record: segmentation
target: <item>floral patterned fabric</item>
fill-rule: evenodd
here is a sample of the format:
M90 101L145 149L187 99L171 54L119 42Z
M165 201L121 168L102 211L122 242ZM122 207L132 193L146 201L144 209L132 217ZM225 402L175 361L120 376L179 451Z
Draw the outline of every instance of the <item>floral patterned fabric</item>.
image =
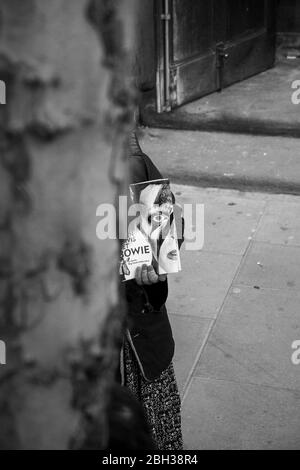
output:
M158 450L182 450L183 446L181 427L181 403L174 370L172 362L162 373L156 380L149 382L144 379L132 349L127 341L124 342L124 384L143 405L153 438Z

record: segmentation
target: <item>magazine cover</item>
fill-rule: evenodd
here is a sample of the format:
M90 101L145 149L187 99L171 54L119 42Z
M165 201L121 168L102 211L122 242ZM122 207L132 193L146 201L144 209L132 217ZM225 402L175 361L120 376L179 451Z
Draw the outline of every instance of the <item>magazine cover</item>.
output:
M123 244L121 251L120 273L123 281L134 279L136 268L145 264L150 265L152 264L157 274L167 274L179 272L181 269L180 257L173 208L173 199L168 178L129 185L131 204L138 208L137 215L134 220L130 223L128 231L128 238Z

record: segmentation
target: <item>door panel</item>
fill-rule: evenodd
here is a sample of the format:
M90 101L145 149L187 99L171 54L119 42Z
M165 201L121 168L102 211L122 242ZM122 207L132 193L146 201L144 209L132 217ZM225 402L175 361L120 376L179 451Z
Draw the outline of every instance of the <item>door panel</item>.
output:
M274 13L275 9L272 1L252 0L227 0L227 29L226 40L224 46L225 60L221 78L222 82L221 86L225 87L266 70L273 66L275 58L275 17Z
M213 92L215 88L215 77L214 22L214 2L210 1L180 0L171 0L170 5L171 11L172 33L170 40L172 44L170 61L171 79L171 86L172 92L170 98L170 106L173 108L183 103L197 98L202 94L207 94Z
M256 31L265 27L265 2L261 0L227 0L227 29L226 40L231 41L240 36Z
M191 0L187 0L183 1L174 1L172 14L173 20L173 56L172 58L174 62L184 60L207 53L213 42L213 10L210 2L206 2Z
M225 47L225 54L229 54L224 66L222 78L222 87L226 87L232 84L259 73L273 66L274 62L274 40L266 33L247 37L243 40Z
M176 92L171 95L171 107L173 108L179 105L198 98L201 96L214 92L216 89L215 77L216 73L215 55L211 54L197 59L193 61L188 61L176 68L176 73L175 80Z
M160 68L158 75L158 90L160 105L159 111L168 111L175 107L196 99L270 68L274 64L275 54L275 0L157 0L160 8L159 22L163 19L165 28L160 25L159 58ZM164 84L160 81L163 76ZM162 60L166 50L167 54Z

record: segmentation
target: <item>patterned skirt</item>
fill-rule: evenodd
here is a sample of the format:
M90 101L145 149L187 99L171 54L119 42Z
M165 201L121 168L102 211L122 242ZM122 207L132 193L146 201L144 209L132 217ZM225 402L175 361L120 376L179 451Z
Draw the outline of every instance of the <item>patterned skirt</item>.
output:
M183 444L181 428L181 403L175 375L172 362L169 366L157 379L151 382L146 381L143 377L132 349L126 340L124 343L124 364L125 380L124 384L143 405L153 438L158 450L183 450Z

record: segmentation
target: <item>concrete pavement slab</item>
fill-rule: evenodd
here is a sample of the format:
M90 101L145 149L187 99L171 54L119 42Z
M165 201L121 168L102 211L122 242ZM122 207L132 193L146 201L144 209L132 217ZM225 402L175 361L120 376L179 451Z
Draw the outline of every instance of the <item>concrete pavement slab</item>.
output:
M168 307L169 311L175 314L200 317L205 318L215 318L221 307L227 292L239 267L242 257L234 254L225 254L209 252L190 252L181 250L182 272L175 274L169 275L169 290Z
M237 192L230 191L216 192L206 191L201 188L186 186L172 185L177 202L182 205L187 204L204 204L204 251L212 251L226 253L244 254L249 244L249 238L253 236L258 227L258 224L264 212L266 205L266 201L262 198L247 197Z
M300 391L300 367L293 364L291 359L293 351L292 344L295 340L300 340L300 317L299 313L300 295L294 291L256 290L252 288L244 287L239 288L234 287L227 299L214 327L195 371L195 376L200 376L240 382L272 386L287 389L292 389Z
M259 228L254 237L256 241L262 241L277 244L299 246L300 244L300 198L299 201L293 203L291 202L271 201L267 204L266 209L261 221Z
M300 291L300 247L285 246L279 245L272 245L262 242L253 242L244 260L239 273L235 280L235 284L255 286L262 288L284 289L288 288Z
M175 355L173 361L179 388L182 394L183 394L186 384L192 372L192 367L197 357L197 355L204 345L212 323L212 320L197 318L193 317L173 315L169 311L169 316L172 328L176 346L175 351Z
M183 432L186 449L195 450L199 449L206 450L261 450L300 450L300 392L280 390L269 387L200 378L194 378L183 405Z

